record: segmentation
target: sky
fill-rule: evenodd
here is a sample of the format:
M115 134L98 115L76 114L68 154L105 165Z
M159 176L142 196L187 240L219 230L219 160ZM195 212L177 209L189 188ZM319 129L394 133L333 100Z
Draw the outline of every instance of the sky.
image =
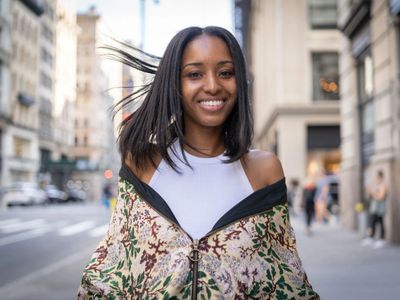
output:
M145 6L145 23L144 50L155 55L162 56L166 46L173 36L180 30L189 26L200 26L215 25L223 27L233 32L233 0L144 0ZM63 0L69 8L74 9L81 13L86 12L91 5L95 5L98 12L101 16L104 24L109 32L118 39L129 40L136 46L140 46L141 38L141 29L140 0Z

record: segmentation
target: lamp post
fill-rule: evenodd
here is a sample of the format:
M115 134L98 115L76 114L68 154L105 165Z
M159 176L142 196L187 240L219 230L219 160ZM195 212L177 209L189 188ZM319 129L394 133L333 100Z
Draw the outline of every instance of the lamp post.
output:
M146 6L146 0L139 0L140 2L140 26L141 34L140 49L143 50L144 50L145 40L145 30ZM159 4L160 0L153 0L153 3L157 5Z

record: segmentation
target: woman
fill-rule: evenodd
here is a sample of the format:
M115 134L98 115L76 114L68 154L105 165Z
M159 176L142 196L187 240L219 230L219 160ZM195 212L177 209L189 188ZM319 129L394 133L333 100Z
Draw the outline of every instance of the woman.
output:
M290 226L286 200L286 188L281 164L274 155L261 151L249 151L252 134L252 123L248 96L245 63L240 47L231 33L219 27L190 27L179 32L168 45L143 103L122 125L119 143L123 163L120 174L118 202L107 233L84 272L78 298L87 299L320 299L308 282L297 253L293 232ZM130 57L131 66L152 72L152 67Z
M384 181L384 174L382 170L378 170L376 174L374 181L373 187L367 188L367 194L371 198L370 203L369 210L371 221L371 229L370 236L362 241L362 245L369 245L373 244L374 248L381 248L385 246L385 233L384 218L386 210L386 201L388 190L386 183ZM379 237L376 241L374 241L375 237L376 229L379 223L380 228Z
M311 224L315 211L315 203L316 187L313 181L314 180L309 179L306 183L303 190L303 205L305 213L306 221L306 234L309 235L311 234Z

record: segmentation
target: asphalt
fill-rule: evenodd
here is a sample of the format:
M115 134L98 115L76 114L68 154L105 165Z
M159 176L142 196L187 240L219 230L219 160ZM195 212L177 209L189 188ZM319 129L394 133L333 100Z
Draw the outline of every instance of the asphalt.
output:
M310 281L314 288L323 300L352 300L356 299L369 300L400 300L400 245L387 244L384 248L376 249L371 246L362 246L360 237L357 232L346 229L341 226L339 220L335 220L329 224L313 224L312 234L307 236L302 216L291 216L291 222L296 234L298 251Z

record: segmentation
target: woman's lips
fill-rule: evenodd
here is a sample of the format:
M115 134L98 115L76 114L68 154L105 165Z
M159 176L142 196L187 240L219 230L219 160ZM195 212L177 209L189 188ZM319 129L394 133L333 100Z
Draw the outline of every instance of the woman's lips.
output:
M214 99L212 100L200 100L199 103L201 108L208 111L216 111L220 110L224 107L225 103L225 100L221 99Z

